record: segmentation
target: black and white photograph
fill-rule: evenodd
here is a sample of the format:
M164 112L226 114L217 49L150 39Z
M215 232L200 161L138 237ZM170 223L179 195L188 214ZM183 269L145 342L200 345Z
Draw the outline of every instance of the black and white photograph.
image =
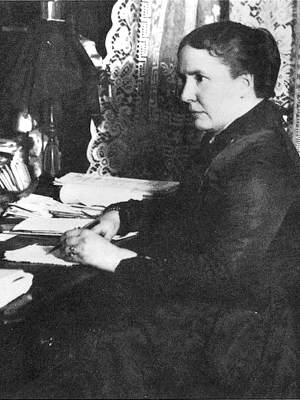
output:
M300 399L300 0L0 0L0 399L152 399L247 400Z

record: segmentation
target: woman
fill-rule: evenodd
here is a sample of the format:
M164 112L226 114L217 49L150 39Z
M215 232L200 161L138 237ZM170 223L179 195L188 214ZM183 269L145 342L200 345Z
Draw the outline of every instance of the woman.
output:
M298 277L299 247L296 240L300 227L293 215L299 183L299 157L283 129L281 111L269 98L273 96L280 63L280 56L274 39L268 31L228 21L201 26L189 34L181 41L178 52L179 75L183 82L181 98L187 104L199 131L206 131L193 175L188 177L173 198L115 204L107 208L99 223L92 231L74 230L65 233L61 239L64 258L114 272L115 290L119 307L113 323L104 329L95 329L87 333L72 374L78 378L84 367L90 371L84 385L86 397L111 398L154 398L297 397L295 370L295 339L293 331L289 298ZM110 241L116 233L130 231L140 231L139 244L130 248L118 248ZM85 395L76 386L77 395ZM69 373L65 380L74 382Z

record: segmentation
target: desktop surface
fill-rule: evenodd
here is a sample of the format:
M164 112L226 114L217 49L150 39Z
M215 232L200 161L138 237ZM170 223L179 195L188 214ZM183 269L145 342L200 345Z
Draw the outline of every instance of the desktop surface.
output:
M21 385L34 378L45 369L63 361L63 359L68 357L72 342L81 331L91 325L103 323L110 318L113 303L111 293L111 285L112 275L94 268L82 266L75 266L69 267L43 264L35 263L27 263L11 262L1 259L1 268L17 268L32 273L34 277L32 285L28 292L0 309L0 356L2 360L0 370L0 398L5 398L5 394L15 391ZM11 250L35 243L49 245L57 244L58 237L16 236L0 243L0 252L2 256L5 250ZM3 217L0 221L0 227L9 225L12 221Z

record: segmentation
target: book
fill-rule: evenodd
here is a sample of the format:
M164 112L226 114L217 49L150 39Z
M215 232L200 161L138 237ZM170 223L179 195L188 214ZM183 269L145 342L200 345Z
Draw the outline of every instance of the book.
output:
M151 197L156 194L163 195L172 192L177 189L179 182L175 181L144 180L140 179L105 176L100 176L96 174L69 173L60 178L55 178L54 184L61 186L60 193L60 200L64 203L81 203L89 206L98 205L105 207L113 203L127 201L131 199L138 200Z

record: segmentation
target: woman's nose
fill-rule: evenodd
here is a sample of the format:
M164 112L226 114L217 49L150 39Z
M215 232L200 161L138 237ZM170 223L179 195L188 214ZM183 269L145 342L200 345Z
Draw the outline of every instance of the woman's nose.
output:
M197 100L196 95L196 93L193 84L187 80L184 85L181 95L181 100L186 103L190 103Z

